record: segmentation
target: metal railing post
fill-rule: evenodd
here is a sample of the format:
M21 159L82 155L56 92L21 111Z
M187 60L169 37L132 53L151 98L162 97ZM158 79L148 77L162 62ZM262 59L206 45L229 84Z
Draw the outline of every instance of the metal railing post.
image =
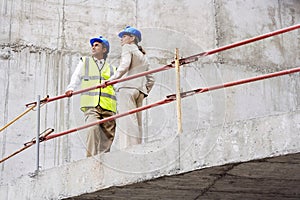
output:
M39 138L40 130L40 95L38 95L37 100L37 126L36 141L36 169L35 174L38 174L39 170L39 146L40 142Z
M180 77L180 70L179 55L179 51L177 47L175 50L175 64L176 82L176 93L177 111L177 118L178 134L181 134L182 132L182 119L181 102L181 96Z

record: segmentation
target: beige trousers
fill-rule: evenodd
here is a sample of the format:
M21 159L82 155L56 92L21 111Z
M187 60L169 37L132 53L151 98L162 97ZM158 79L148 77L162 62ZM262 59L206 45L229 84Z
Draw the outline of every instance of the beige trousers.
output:
M116 149L124 149L132 145L141 144L142 140L142 112L132 114L117 119L116 132L116 134L119 140L119 148ZM118 93L117 94L118 103L117 105L118 113L123 113L136 108L141 107L143 102L144 96L145 95L138 90L133 88L120 88Z
M102 153L110 151L110 148L114 138L115 132L116 123L115 120L111 120L113 121L109 121L102 124L93 126L87 129L87 137L86 141L87 147L87 151L86 156L88 157L96 155ZM102 107L98 106L95 108L90 108L84 113L85 117L85 122L87 123L91 123L111 116L115 114L116 113L100 108Z

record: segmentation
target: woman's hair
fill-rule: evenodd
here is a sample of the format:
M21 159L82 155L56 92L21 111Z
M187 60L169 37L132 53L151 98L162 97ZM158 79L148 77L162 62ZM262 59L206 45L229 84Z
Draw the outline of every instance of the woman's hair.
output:
M145 56L146 52L143 48L142 46L138 45L138 40L135 36L135 43L140 51L141 51Z
M135 45L137 45L139 50L144 54L146 54L146 52L143 48L143 47L137 44Z

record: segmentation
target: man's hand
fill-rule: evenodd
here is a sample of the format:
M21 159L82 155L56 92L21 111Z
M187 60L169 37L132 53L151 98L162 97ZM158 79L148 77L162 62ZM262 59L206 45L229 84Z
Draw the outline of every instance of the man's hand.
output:
M67 97L71 97L73 94L73 90L69 90L65 92L65 94Z

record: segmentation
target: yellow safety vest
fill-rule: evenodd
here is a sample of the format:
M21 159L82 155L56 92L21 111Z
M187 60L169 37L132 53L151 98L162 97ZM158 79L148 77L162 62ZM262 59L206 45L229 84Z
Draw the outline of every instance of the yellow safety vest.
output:
M99 66L99 69L93 58L87 57L83 57L84 66L81 73L81 88L83 89L88 87L92 87L100 84L107 80L113 75L116 70L116 68L112 66L105 62L103 66ZM86 111L86 109L91 107L95 107L99 105L104 109L109 110L116 113L116 98L114 89L112 85L106 87L88 91L81 94L81 98L80 103L82 111Z

